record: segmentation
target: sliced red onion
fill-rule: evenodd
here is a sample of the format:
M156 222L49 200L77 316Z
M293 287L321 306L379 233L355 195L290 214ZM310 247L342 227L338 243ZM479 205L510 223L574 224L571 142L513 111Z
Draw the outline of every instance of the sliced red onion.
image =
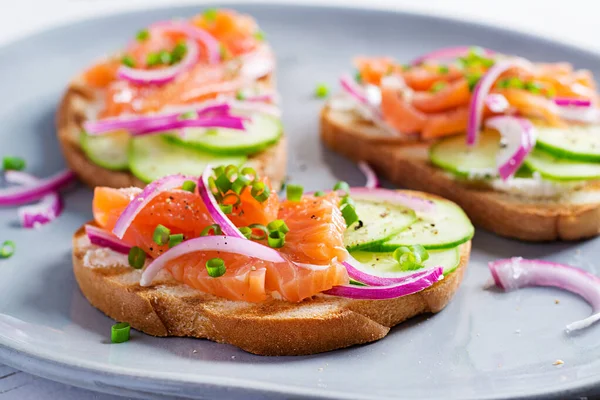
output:
M387 189L379 188L374 188L354 187L350 189L351 198L378 201L383 201L401 205L416 211L425 212L435 212L435 204L433 201L419 197Z
M254 81L266 76L274 70L275 66L275 60L272 52L268 46L264 45L252 53L246 54L241 57L242 66L239 74L245 79Z
M368 100L364 89L358 84L356 82L350 75L346 74L341 76L340 81L341 86L344 90L346 92L354 98L360 102L364 104L368 104Z
M591 107L593 102L589 99L574 98L562 97L557 97L553 99L556 105L560 106L579 107Z
M466 56L473 47L471 46L460 46L458 47L452 47L439 49L426 54L419 57L415 59L411 62L411 65L418 65L423 63L427 61L431 61L452 60L462 56ZM490 49L482 48L484 55L490 56L496 54L496 52Z
M127 230L138 214L157 196L161 193L181 187L186 180L194 180L195 178L179 174L175 174L161 178L147 185L142 192L135 196L127 206L118 219L112 232L120 239L123 238Z
M254 112L262 114L270 115L276 117L281 117L281 112L280 108L276 105L271 103L250 100L248 99L240 101L240 100L229 99L225 101L231 108L232 110Z
M48 223L54 220L62 213L63 207L62 201L58 193L54 192L50 192L42 197L41 201L36 204L19 207L18 212L19 218L23 227L28 228L35 228ZM35 185L39 183L39 179L27 173L19 171L6 171L5 176L7 182L22 185Z
M600 109L592 106L558 106L557 109L558 114L562 119L590 124L596 124L600 123Z
M162 132L187 128L222 128L233 129L243 131L245 128L243 122L245 118L228 115L222 116L212 116L200 117L196 119L180 119L171 121L161 125L149 126L144 129L139 129L129 132L133 136L140 136L159 133Z
M495 129L501 133L503 142L506 146L502 147L497 156L498 172L502 179L506 180L516 172L522 164L527 156L535 147L536 139L536 131L531 121L523 118L510 116L497 116L488 119L486 122L486 127Z
M85 224L85 230L87 235L91 243L98 246L103 247L110 248L110 249L123 254L128 254L132 246L130 246L112 234L98 227Z
M221 49L219 41L207 31L187 22L183 21L172 20L155 23L150 27L150 31L159 33L164 32L178 32L184 34L189 38L201 42L206 53L209 64L218 64L221 60Z
M431 270L439 267L418 270L411 273L402 272L402 273L395 277L385 276L387 277L378 276L365 271L365 266L353 257L350 254L347 259L342 263L347 269L349 277L362 283L373 286L389 286L401 283L409 279L413 279L428 274Z
M274 263L287 262L276 250L253 241L243 238L227 236L204 236L185 241L162 254L157 258L143 271L140 282L140 286L148 286L167 263L177 258L187 254L202 251L214 251L238 254Z
M155 69L141 69L133 68L123 65L120 66L117 72L118 78L126 80L133 83L142 85L147 84L154 84L159 85L167 83L175 79L180 74L190 68L198 62L200 50L196 40L186 40L187 51L182 60L176 64L165 68Z
M373 189L378 187L379 185L379 181L377 177L377 176L373 170L366 162L362 161L358 162L358 166L362 173L365 175L366 179L365 188L369 189Z
M206 206L209 213L216 224L220 225L224 235L241 239L247 240L241 233L237 227L228 218L221 209L209 187L209 179L213 173L213 169L209 164L205 169L199 181L198 189L201 197Z
M566 265L542 260L529 260L518 257L504 259L488 263L490 270L497 286L507 291L529 286L544 286L555 287L575 293L584 298L592 307L593 313L590 317L572 323L566 326L566 331L573 331L588 327L600 319L600 278L583 270Z
M412 277L394 285L382 286L364 286L346 285L336 286L322 293L326 294L355 299L382 300L396 298L405 296L419 292L431 286L443 278L443 267L436 267L421 275Z
M529 61L519 58L497 61L486 73L479 81L476 86L471 97L469 108L469 115L467 129L467 144L471 146L475 145L478 138L481 125L485 101L492 87L498 78L506 71L515 67L529 70L532 69L532 65Z
M182 106L178 112L171 112L163 114L145 115L133 117L121 117L92 121L86 121L83 125L86 132L91 135L103 134L120 130L126 130L130 132L135 132L175 122L180 119L182 112L193 111L197 113L198 117L219 116L229 116L230 106L223 102L218 103L204 104L193 106Z
M485 104L492 112L496 113L500 113L504 112L508 110L510 106L505 96L501 94L493 93L487 96L485 100Z
M53 193L63 188L76 180L75 174L69 170L64 170L48 178L40 179L34 184L29 184L17 187L11 187L0 189L0 205L17 205L34 201L39 199L48 194Z

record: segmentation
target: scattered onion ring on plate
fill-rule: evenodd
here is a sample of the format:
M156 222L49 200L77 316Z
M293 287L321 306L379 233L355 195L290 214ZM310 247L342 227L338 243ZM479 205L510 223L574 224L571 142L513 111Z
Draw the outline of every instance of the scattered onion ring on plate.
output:
M148 286L167 263L183 255L200 251L215 251L239 254L273 263L286 262L279 252L274 249L253 241L242 238L230 236L204 236L185 241L163 253L153 261L148 266L143 272L140 281L140 286Z
M511 116L497 116L488 119L485 123L486 127L492 128L500 132L507 145L498 152L497 159L498 171L501 178L506 180L515 174L515 173L523 163L528 154L532 151L535 146L536 140L536 130L532 123L527 119Z
M36 204L18 207L18 212L19 218L23 227L28 228L35 228L53 221L63 212L63 204L62 200L57 192L50 192L42 197L41 201ZM25 172L8 170L5 174L6 181L10 183L25 185L35 185L39 183L39 179Z
M187 50L181 61L174 65L165 68L153 69L142 69L129 67L125 65L121 65L117 72L118 78L126 80L135 84L142 85L150 84L161 85L169 82L175 79L181 73L189 69L198 62L200 51L200 47L196 41L189 39L185 41Z
M458 47L453 47L438 49L414 59L411 63L411 65L415 66L427 61L452 60L457 58L468 54L473 48L473 46L460 46ZM497 53L492 50L484 48L481 48L484 55L491 56Z
M382 300L396 298L405 296L419 292L431 286L443 278L443 267L436 267L420 275L415 275L397 284L385 286L366 286L346 285L336 286L322 293L336 296L357 299Z
M469 115L467 127L467 145L472 146L476 144L478 138L482 120L485 102L493 85L500 76L506 71L512 68L522 68L530 71L533 67L529 61L521 58L513 58L497 61L481 78L475 87L472 94L469 106Z
M35 184L16 187L12 187L0 189L0 205L18 205L38 200L46 195L57 191L72 183L76 180L75 174L69 170L64 170L50 177L43 179L39 179Z
M369 165L369 164L363 161L358 162L358 167L365 176L366 179L365 188L371 189L379 187L379 181L377 175Z
M224 214L210 189L209 180L213 173L213 169L209 164L205 169L202 175L198 181L198 189L200 196L206 207L211 217L216 224L220 225L222 231L225 236L246 240L246 238L226 215Z
M101 228L92 225L86 224L85 229L87 235L91 243L98 246L102 247L106 247L119 253L124 254L128 254L132 246L130 246L109 232Z
M579 330L590 326L600 319L600 278L583 270L567 265L541 260L529 260L518 257L508 259L497 260L488 264L495 283L499 287L507 291L530 286L546 286L560 288L577 294L584 298L592 307L593 313L590 317L572 323L566 326L567 331Z
M112 231L117 238L122 239L124 236L127 230L135 218L150 202L152 200L162 192L172 190L181 187L185 181L196 179L191 177L180 174L176 174L161 178L147 185L142 192L135 196L127 206L118 219Z

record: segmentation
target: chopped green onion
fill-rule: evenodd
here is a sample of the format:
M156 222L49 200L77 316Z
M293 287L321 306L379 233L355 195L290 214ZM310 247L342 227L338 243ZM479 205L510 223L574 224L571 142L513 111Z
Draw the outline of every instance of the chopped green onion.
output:
M438 68L438 72L441 74L448 74L449 72L449 67L446 65L440 65Z
M540 84L535 82L526 82L525 85L525 89L530 92L534 94L540 94L542 89L543 89L543 85Z
M209 276L210 276L214 278L220 277L226 273L226 269L225 264L223 259L217 257L215 258L209 259L206 263L206 268Z
M176 44L171 53L171 63L176 63L182 60L185 55L187 52L187 46L184 42L180 42Z
M408 64L405 64L401 66L402 70L403 71L405 72L410 70L412 67L412 66Z
M0 258L5 259L10 257L14 254L16 247L15 243L11 240L5 240L0 248Z
M221 165L222 166L215 167L213 170L216 177L217 175L217 177L225 173L225 167Z
M258 179L258 175L255 169L251 167L245 167L241 170L240 174L245 176L248 177L249 175L253 177L250 179L254 180Z
M182 186L182 190L194 193L195 190L197 185L196 182L189 180L187 180L183 182Z
M447 83L443 81L438 81L430 88L430 92L435 93L437 93L447 87Z
M225 173L225 175L230 181L238 175L238 169L236 166L232 165L228 165L225 169L224 175Z
M246 96L244 92L242 90L238 90L235 96L237 100L246 100Z
M169 248L170 248L174 247L183 242L184 236L184 235L180 233L181 234L173 234L169 236L169 240L168 244Z
M226 45L220 44L219 51L221 59L227 59L229 55L229 51L228 50L225 46Z
M156 66L160 64L161 62L160 54L158 53L149 53L146 57L146 63L148 67Z
M222 194L226 193L231 189L232 183L229 178L228 179L224 172L223 174L219 175L215 181L217 187Z
M412 251L412 253L416 255L419 260L420 264L428 259L429 259L429 254L425 248L421 245L412 245L407 247Z
M284 246L285 242L285 234L279 231L274 231L270 233L269 233L267 241L268 241L268 245L273 248L280 248Z
M233 211L233 205L229 204L220 204L219 206L222 212L227 215L231 214Z
M287 200L292 201L300 201L302 197L304 188L300 185L290 184L288 184L286 188L286 194Z
M333 188L334 191L343 191L345 195L348 195L350 192L350 187L348 183L344 181L340 181L336 183Z
M325 193L322 191L316 191L314 194L315 197L321 197L325 196Z
M358 281L357 281L351 278L350 277L349 284L357 286L369 286L363 283Z
M213 224L203 229L201 233L200 232L200 236L209 236L212 231L212 235L222 235L222 230L219 224Z
M347 226L351 226L351 225L359 220L359 218L357 214L354 206L350 204L344 204L341 208L342 216L343 216Z
M465 76L467 80L469 87L469 91L473 91L475 87L483 75L479 73L470 73Z
M355 206L355 202L354 201L349 195L343 196L340 202L340 206L347 204L354 206Z
M358 83L362 83L362 77L360 71L356 71L354 77L356 82Z
M135 67L135 61L133 57L129 55L124 55L121 60L122 64L126 66L131 68Z
M229 193L223 197L222 201L223 205L230 205L234 207L236 207L240 205L241 204L241 200L239 195L235 193ZM232 199L234 200L232 203Z
M3 169L6 170L15 170L19 171L24 169L26 165L26 163L24 159L23 158L10 156L7 156L3 158Z
M215 8L208 8L210 9L206 9L203 13L203 16L206 21L213 22L215 21L218 13L218 10Z
M128 259L129 265L135 269L140 269L144 266L146 258L146 253L140 248L141 247L135 246L130 249L128 256Z
M423 262L429 258L429 254L428 253L423 246L419 245L413 246L403 246L398 248L393 252L393 256L400 265L403 270L415 270L423 267Z
M240 227L238 229L243 236L247 239L251 239L252 235L252 229L248 227Z
M267 229L264 225L258 224L252 224L247 227L252 230L251 239L256 240L261 240L265 239L268 235L269 233ZM254 230L257 230L261 232L261 234L255 234Z
M266 37L264 31L260 30L254 33L254 38L259 41L264 41Z
M166 65L170 65L172 62L172 58L171 53L165 50L161 50L159 53L159 57L162 64Z
M168 243L170 232L170 230L166 227L160 224L155 228L153 235L153 241L158 245L164 245Z
M136 35L136 39L139 41L144 41L148 39L149 39L150 35L149 31L147 29L143 29L139 31L138 32Z
M240 175L232 184L231 188L235 193L239 195L251 182L251 180L245 176L244 175Z
M269 198L270 194L270 192L264 183L259 181L260 182L256 182L252 185L251 194L257 201L261 203L265 201Z
M504 89L510 88L519 89L524 89L526 88L526 84L520 78L516 77L513 77L509 78L503 79L498 82L496 86L499 88Z
M267 225L267 228L270 233L276 231L278 231L284 234L288 233L289 232L289 228L286 224L284 220L280 219L278 219L271 222Z
M325 98L327 97L329 93L329 89L326 84L320 83L321 84L317 84L315 91L315 97L320 98Z
M208 135L217 135L219 131L218 128L206 128L205 130L205 134Z
M130 323L123 322L112 325L111 330L111 343L122 343L127 342L130 338Z

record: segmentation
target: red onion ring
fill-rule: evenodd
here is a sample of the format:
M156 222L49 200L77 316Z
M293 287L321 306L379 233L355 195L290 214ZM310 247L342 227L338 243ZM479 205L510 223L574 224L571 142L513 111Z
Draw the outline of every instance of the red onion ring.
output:
M180 174L176 174L161 178L147 185L142 192L135 196L127 206L118 219L112 231L117 238L122 239L129 227L141 210L142 210L157 196L162 192L167 191L181 187L186 180L194 180L194 178Z
M361 263L353 257L349 255L346 261L341 263L346 267L349 277L359 282L373 286L389 286L401 283L409 279L413 279L429 273L433 269L441 267L436 267L418 270L411 274L405 274L404 276L396 277L383 277L365 272Z
M140 286L148 286L167 263L183 255L200 251L215 251L239 254L249 257L275 263L287 262L276 250L253 241L243 238L228 236L204 236L185 241L178 245L170 249L151 262L141 275Z
M460 46L458 47L452 47L439 49L426 54L419 57L415 59L411 62L411 65L415 66L427 61L434 60L438 60L455 59L459 57L463 56L469 53L473 46ZM490 49L482 48L484 55L490 56L496 54L496 52Z
M174 120L161 125L151 126L131 132L131 136L140 136L159 133L172 130L176 130L186 128L204 128L215 127L239 130L242 131L245 129L243 122L244 118L227 115L228 116L214 116L202 117L195 119L184 119Z
M506 98L502 94L494 93L490 93L486 98L484 102L487 107L494 113L500 113L504 112L509 109L509 104Z
M443 267L436 267L419 276L414 276L394 285L384 286L364 286L346 285L336 286L322 293L330 295L355 299L382 300L396 298L405 296L419 292L431 286L443 278Z
M221 60L220 42L208 32L196 26L184 21L173 21L165 21L156 23L150 26L150 30L157 33L166 32L176 32L184 34L189 38L201 42L207 54L208 62L210 64L218 64Z
M358 167L365 176L366 179L365 188L369 189L373 189L378 187L379 185L379 181L377 177L377 176L373 170L366 162L362 161L358 162Z
M106 247L119 253L128 254L131 248L132 247L119 239L115 236L108 232L98 227L86 224L85 229L87 235L91 243L98 246L102 247Z
M492 128L500 132L506 142L507 146L501 149L497 156L498 172L502 179L506 180L513 175L523 163L528 154L532 151L535 146L536 140L536 131L534 126L529 120L522 118L510 116L497 116L488 119L486 122L486 127Z
M600 319L600 278L586 271L566 265L542 260L529 260L518 257L504 259L488 263L496 285L504 290L508 291L530 286L543 286L556 287L577 294L585 299L592 307L593 313L590 317L572 323L566 326L566 331L573 331L588 327Z
M161 85L169 82L173 80L180 74L190 68L198 62L200 49L196 41L187 39L186 44L187 50L182 60L176 64L165 68L155 69L142 69L132 68L122 64L117 71L118 78L126 80L135 84L143 85L146 84L152 84Z
M208 164L198 182L198 188L200 196L205 204L209 213L216 224L220 225L223 233L226 236L247 240L241 233L237 227L231 222L227 216L223 213L209 187L209 179L213 173L213 168Z
M48 194L53 193L63 188L76 180L75 174L69 170L64 170L48 178L40 179L34 184L17 187L12 187L0 189L0 205L17 205L38 200Z
M22 226L26 228L35 228L53 221L63 212L63 203L58 193L54 192L50 192L42 197L41 201L36 204L18 207L18 213ZM19 171L6 171L5 176L7 182L23 185L35 185L39 183L39 179L27 173Z
M529 70L532 69L532 65L529 61L518 58L499 61L487 71L487 73L480 79L475 88L471 97L469 108L469 116L467 130L467 144L471 146L475 145L478 137L482 119L485 99L486 99L493 85L500 75L509 69L517 67Z
M366 94L363 88L359 85L356 82L350 75L345 74L340 77L340 84L343 89L354 98L360 102L364 104L369 104Z

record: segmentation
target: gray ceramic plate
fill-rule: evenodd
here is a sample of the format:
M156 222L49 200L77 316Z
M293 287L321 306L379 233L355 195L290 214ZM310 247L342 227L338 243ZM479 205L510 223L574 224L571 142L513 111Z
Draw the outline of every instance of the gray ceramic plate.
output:
M79 291L71 273L70 238L73 231L91 217L91 190L81 187L66 195L66 212L57 222L33 232L18 228L15 209L0 209L0 240L13 239L18 247L15 257L0 262L0 362L48 378L96 390L147 398L164 395L210 398L334 398L353 399L422 398L455 398L560 397L593 393L600 384L600 325L574 336L564 335L564 324L588 315L590 308L578 297L550 289L529 289L507 294L484 288L489 279L487 261L517 255L567 262L593 271L600 247L598 240L565 244L523 244L478 231L475 238L472 260L464 282L453 302L439 316L416 318L391 331L388 337L373 344L307 357L266 358L246 354L230 346L192 339L156 339L136 332L127 344L111 345L108 341L112 321L90 306ZM350 68L350 59L357 54L391 54L402 60L441 46L477 43L487 47L549 61L568 60L581 67L598 71L600 57L544 40L492 28L448 20L391 12L292 6L259 5L238 7L256 16L276 48L279 64L278 78L284 101L286 131L291 141L289 170L292 179L311 189L328 188L339 178L360 186L362 178L353 164L323 149L318 138L317 114L321 103L310 98L317 81L336 85L337 74ZM118 48L141 27L155 20L195 14L198 8L180 8L139 12L88 21L46 32L2 48L0 52L0 127L0 153L25 156L32 172L42 176L63 167L54 132L54 113L59 97L69 78L101 54ZM566 362L561 368L552 365L558 358Z

